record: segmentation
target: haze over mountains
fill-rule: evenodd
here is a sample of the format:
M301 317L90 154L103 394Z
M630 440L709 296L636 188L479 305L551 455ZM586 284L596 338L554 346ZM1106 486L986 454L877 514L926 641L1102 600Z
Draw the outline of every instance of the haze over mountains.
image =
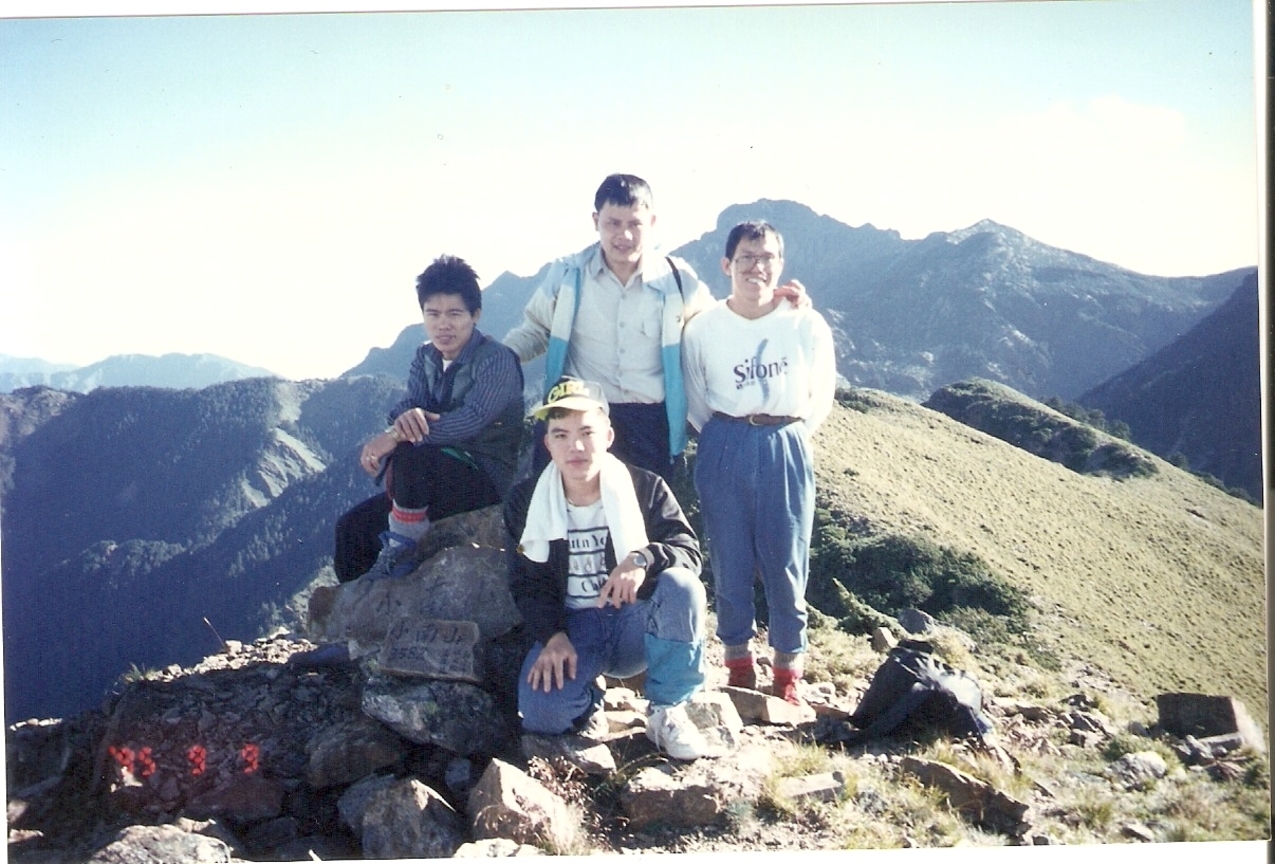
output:
M356 465L356 450L384 421L422 337L420 322L409 322L398 339L334 381L295 382L257 378L199 388L196 372L219 363L198 360L164 386L75 371L87 394L69 382L0 396L0 478L7 720L66 714L92 704L127 667L188 663L217 647L204 616L223 638L249 639L286 610L330 562L332 524L344 509L375 490ZM718 264L728 227L745 218L766 218L785 232L788 275L801 280L835 329L840 372L848 381L920 402L941 386L979 376L1037 398L1092 399L1111 419L1126 419L1139 442L1161 454L1160 440L1231 484L1262 491L1256 431L1258 358L1245 340L1257 338L1255 270L1173 279L1145 276L1044 245L991 221L914 241L869 225L853 229L792 202L763 201L726 209L715 230L677 250L721 298L728 289ZM503 274L485 291L482 330L499 338L516 322L540 278ZM1154 428L1134 420L1137 406L1178 420L1153 444ZM1207 405L1219 397L1233 400L1226 411ZM1212 379L1190 373L1216 369Z
M0 355L0 393L7 393L24 387L45 386L61 390L86 393L99 387L126 386L149 386L175 388L197 388L219 383L253 377L273 377L274 373L262 368L249 366L216 355L171 353L157 357L137 354L115 355L83 367L51 363L38 359L22 358Z

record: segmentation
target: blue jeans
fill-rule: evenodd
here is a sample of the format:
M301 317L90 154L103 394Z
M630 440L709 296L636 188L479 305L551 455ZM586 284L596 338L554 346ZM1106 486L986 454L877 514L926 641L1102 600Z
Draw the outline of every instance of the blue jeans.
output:
M695 574L683 568L671 568L660 573L652 597L620 606L567 611L567 633L577 653L577 676L551 692L531 688L526 678L544 646L537 641L524 662L519 681L518 702L524 730L535 733L558 734L569 730L601 704L602 693L593 682L600 675L625 678L647 670L646 695L652 704L671 705L685 701L704 684L703 652L706 599L704 587Z
M806 649L806 591L815 499L813 460L805 426L799 422L780 426L753 426L737 420L714 417L705 424L700 435L694 478L711 552L718 634L725 645L745 645L755 634L754 580L759 573L769 610L769 643L773 649L787 653L803 653Z

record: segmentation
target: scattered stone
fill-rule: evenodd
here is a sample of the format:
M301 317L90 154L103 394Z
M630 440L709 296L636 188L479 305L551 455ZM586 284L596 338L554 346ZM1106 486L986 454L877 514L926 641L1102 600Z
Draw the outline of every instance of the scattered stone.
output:
M1081 732L1096 733L1104 737L1112 737L1116 732L1107 718L1099 712L1095 711L1071 711L1066 714L1064 719L1070 729Z
M1008 715L1018 715L1033 723L1052 723L1058 715L1047 707L1032 703L1013 701L999 701L998 706Z
M1102 733L1076 730L1071 730L1068 737L1068 743L1084 749L1092 749L1100 745L1103 739Z
M1147 826L1141 822L1125 823L1121 829L1122 835L1141 842L1152 843L1156 842L1156 837L1153 831Z
M898 640L888 628L884 627L875 627L871 633L871 643L873 650L879 653L887 653L892 649L898 645Z
M551 763L560 761L573 766L590 775L607 775L617 771L617 766L613 755L606 744L576 734L546 735L524 733L521 739L521 748L525 758L540 758Z
M307 744L308 763L306 774L307 784L317 789L352 783L378 771L398 764L406 757L407 748L400 737L372 718L362 715L338 725L320 730Z
M837 772L785 778L780 782L779 791L781 795L793 801L812 800L824 802L835 802L845 788L844 776Z
M733 750L738 746L739 738L743 728L743 722L730 696L722 692L701 691L693 696L686 704L686 712L688 717L701 732L712 746L725 750Z
M1030 807L987 783L944 763L907 756L900 761L901 769L917 777L923 784L937 788L945 793L952 808L978 826L1012 836L1021 836L1031 829L1026 820Z
M1156 696L1160 725L1167 731L1180 736L1191 735L1201 738L1234 734L1238 734L1245 745L1261 753L1266 752L1266 741L1260 729L1251 717L1242 702L1230 697L1190 693L1167 693Z
M524 772L500 759L492 759L488 767L470 794L467 807L473 836L478 840L501 838L520 844L547 845L551 848L567 848L576 836L578 824L563 800Z
M453 858L483 858L516 857L532 855L543 855L542 851L536 847L528 844L520 844L512 840L501 838L492 838L464 844L454 853Z
M795 726L814 721L816 717L814 709L806 704L795 705L780 698L765 694L750 689L726 686L722 692L728 694L742 720L746 722L754 721L779 725L790 725Z
M171 825L148 826L134 825L123 829L107 844L88 858L85 864L171 864L175 862L190 862L194 864L209 862L228 862L232 861L230 848L222 841L202 835L187 833Z
M716 786L689 773L676 776L670 765L644 768L629 781L621 792L621 804L632 830L640 830L654 824L682 827L697 827L713 823L725 809L725 801Z
M373 794L364 812L361 844L365 858L449 858L464 841L462 819L440 794L412 777L395 782Z
M1167 775L1168 768L1163 758L1155 751L1141 751L1126 754L1108 766L1107 772L1129 789L1140 788Z

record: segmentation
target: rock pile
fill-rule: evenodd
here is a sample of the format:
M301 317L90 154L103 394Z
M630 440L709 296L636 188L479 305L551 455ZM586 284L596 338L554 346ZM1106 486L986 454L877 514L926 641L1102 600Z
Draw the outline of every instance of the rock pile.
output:
M647 741L640 682L607 682L602 727L584 736L521 736L516 718L515 679L527 647L507 585L500 510L493 508L437 523L416 571L409 577L318 588L312 597L307 639L281 632L245 645L234 641L198 665L132 676L104 708L66 721L31 721L11 727L7 738L10 860L124 862L483 857L588 851L585 834L605 824L618 851L660 848L643 831L691 831L723 823L776 790L785 800L839 802L856 794L840 771L786 777L775 787L776 767L796 752L795 742L835 744L854 708L827 683L803 685L801 707L756 691L724 686L725 672L687 710L700 728L730 752L727 758L671 763ZM1033 801L1020 800L952 765L910 755L906 743L856 747L853 757L891 777L937 788L966 822L1018 844L1052 843L1046 823L1067 817L1042 782ZM985 707L997 723L996 745L983 751L1014 773L1019 754L1099 747L1119 732L1090 699L1078 694L1051 705L997 698ZM1181 762L1220 779L1236 768L1227 755L1241 747L1264 748L1256 726L1235 700L1189 694L1160 696L1161 724L1175 734ZM1114 760L1108 771L1113 789L1134 790L1153 783L1169 769L1151 749ZM339 644L341 662L314 663L316 643ZM1146 825L1129 823L1124 836L1140 841L1156 836ZM865 787L857 793L866 809L880 793Z

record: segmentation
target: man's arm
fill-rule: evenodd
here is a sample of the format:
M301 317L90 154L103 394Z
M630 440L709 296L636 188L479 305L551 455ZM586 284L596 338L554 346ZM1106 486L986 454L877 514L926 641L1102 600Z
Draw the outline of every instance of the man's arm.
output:
M643 551L651 561L647 572L657 573L671 567L682 567L699 575L702 567L702 556L699 542L680 505L665 480L648 472L636 475L636 469L630 469L634 474L635 491L645 517L649 545ZM648 580L639 593L645 598L653 589L654 580Z
M510 576L510 589L527 631L534 641L546 646L556 633L566 631L565 599L565 578L560 579L554 572L550 562L540 563L531 561L517 549L525 525L527 512L536 482L534 478L516 485L509 494L503 512L504 522L510 538L507 556Z
M533 293L524 310L523 321L508 332L501 341L515 352L520 362L525 363L543 354L547 349L558 292L564 273L564 267L556 261L550 268L545 278Z
M454 410L442 413L430 423L426 442L440 446L462 443L473 438L502 415L511 402L522 400L523 379L520 365L512 351L496 349L475 364L473 372L474 383L465 396L464 402Z
M837 374L836 369L835 344L830 328L824 319L814 312L811 326L814 355L811 372L811 413L805 422L811 434L815 432L829 414L835 397L836 379Z
M688 410L688 419L697 432L701 430L711 415L707 400L707 385L706 372L703 357L702 341L699 335L702 327L691 324L684 331L682 343L682 363L684 386Z

